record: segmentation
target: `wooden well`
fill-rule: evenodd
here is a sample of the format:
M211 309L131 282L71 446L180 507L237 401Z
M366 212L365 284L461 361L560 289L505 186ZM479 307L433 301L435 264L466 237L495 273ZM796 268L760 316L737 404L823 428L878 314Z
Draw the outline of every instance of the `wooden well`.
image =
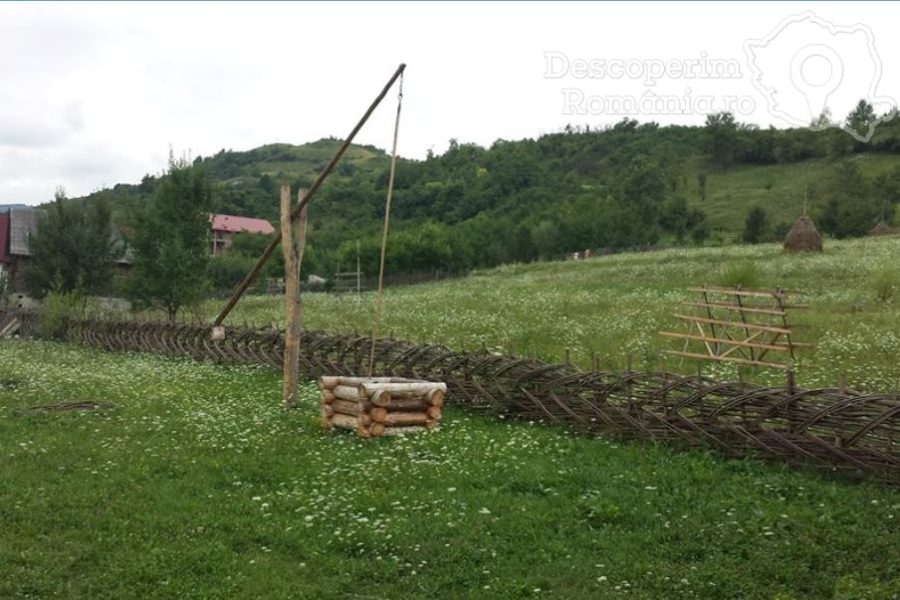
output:
M392 377L355 377L323 376L317 381L320 391L322 423L327 430L336 427L353 429L362 437L373 437L420 432L439 427L446 390L446 384Z

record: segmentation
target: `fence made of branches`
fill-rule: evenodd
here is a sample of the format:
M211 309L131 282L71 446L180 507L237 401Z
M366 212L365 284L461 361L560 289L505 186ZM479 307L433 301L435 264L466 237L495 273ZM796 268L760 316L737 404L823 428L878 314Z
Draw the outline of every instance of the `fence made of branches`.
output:
M870 477L891 485L900 485L900 405L896 393L872 394L834 388L809 390L790 387L759 387L746 382L720 382L698 375L685 376L662 372L584 372L573 366L481 352L460 352L438 345L422 345L386 338L377 340L374 374L446 382L449 402L512 417L564 425L587 431L713 449L729 456L753 456L840 472L857 477ZM233 364L267 364L278 370L282 367L283 334L277 329L227 328L224 339L212 341L209 326L131 321L80 321L69 324L67 340L108 350L146 352ZM366 336L307 331L302 334L300 369L302 376L355 375L367 372L371 340ZM34 315L22 315L22 334L37 335Z

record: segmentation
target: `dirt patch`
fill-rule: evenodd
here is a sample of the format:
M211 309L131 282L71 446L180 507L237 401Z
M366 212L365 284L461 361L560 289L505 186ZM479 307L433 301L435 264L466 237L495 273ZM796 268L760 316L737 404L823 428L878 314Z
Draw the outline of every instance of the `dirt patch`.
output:
M22 381L12 378L0 378L0 391L11 391L17 389L22 383Z

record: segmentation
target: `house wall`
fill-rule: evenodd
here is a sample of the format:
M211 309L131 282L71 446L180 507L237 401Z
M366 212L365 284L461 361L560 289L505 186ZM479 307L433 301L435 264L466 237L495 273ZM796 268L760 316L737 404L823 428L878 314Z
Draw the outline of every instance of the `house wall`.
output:
M27 208L14 208L8 213L10 221L9 230L9 253L13 255L30 255L28 242L30 235L36 230L38 217L41 211L29 207Z
M4 263L7 262L9 254L9 228L10 220L9 213L8 212L0 214L0 263Z
M210 242L210 254L213 256L223 256L232 245L234 233L225 231L219 231L213 230Z
M27 293L27 288L25 284L23 273L29 261L29 257L21 256L11 256L7 264L10 274L10 292L21 294Z

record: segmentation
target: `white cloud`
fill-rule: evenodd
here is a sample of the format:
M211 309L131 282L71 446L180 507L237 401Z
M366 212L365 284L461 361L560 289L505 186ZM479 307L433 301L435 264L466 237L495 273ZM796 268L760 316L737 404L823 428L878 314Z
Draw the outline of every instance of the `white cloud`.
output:
M74 195L162 170L169 146L207 156L223 148L247 149L269 142L301 143L330 135L345 136L399 62L408 62L400 153L421 158L430 147L442 152L450 138L488 144L499 138L533 137L574 122L596 125L618 121L619 115L564 116L562 88L578 86L587 94L644 94L645 82L628 79L558 80L544 78L544 51L558 51L574 57L695 58L702 55L743 60L742 41L764 35L786 16L806 9L804 4L714 4L404 3L136 3L4 3L0 11L0 203L48 201L58 184ZM900 54L890 28L899 14L896 4L855 4L813 7L835 23L864 22L872 28L884 65L883 88L888 96L899 97L900 73L891 60ZM679 94L749 94L759 98L757 110L741 119L766 124L773 121L746 74L734 81L658 81L654 93ZM384 148L390 144L394 106L382 106L357 140ZM702 123L702 113L671 117L637 117L661 122Z

